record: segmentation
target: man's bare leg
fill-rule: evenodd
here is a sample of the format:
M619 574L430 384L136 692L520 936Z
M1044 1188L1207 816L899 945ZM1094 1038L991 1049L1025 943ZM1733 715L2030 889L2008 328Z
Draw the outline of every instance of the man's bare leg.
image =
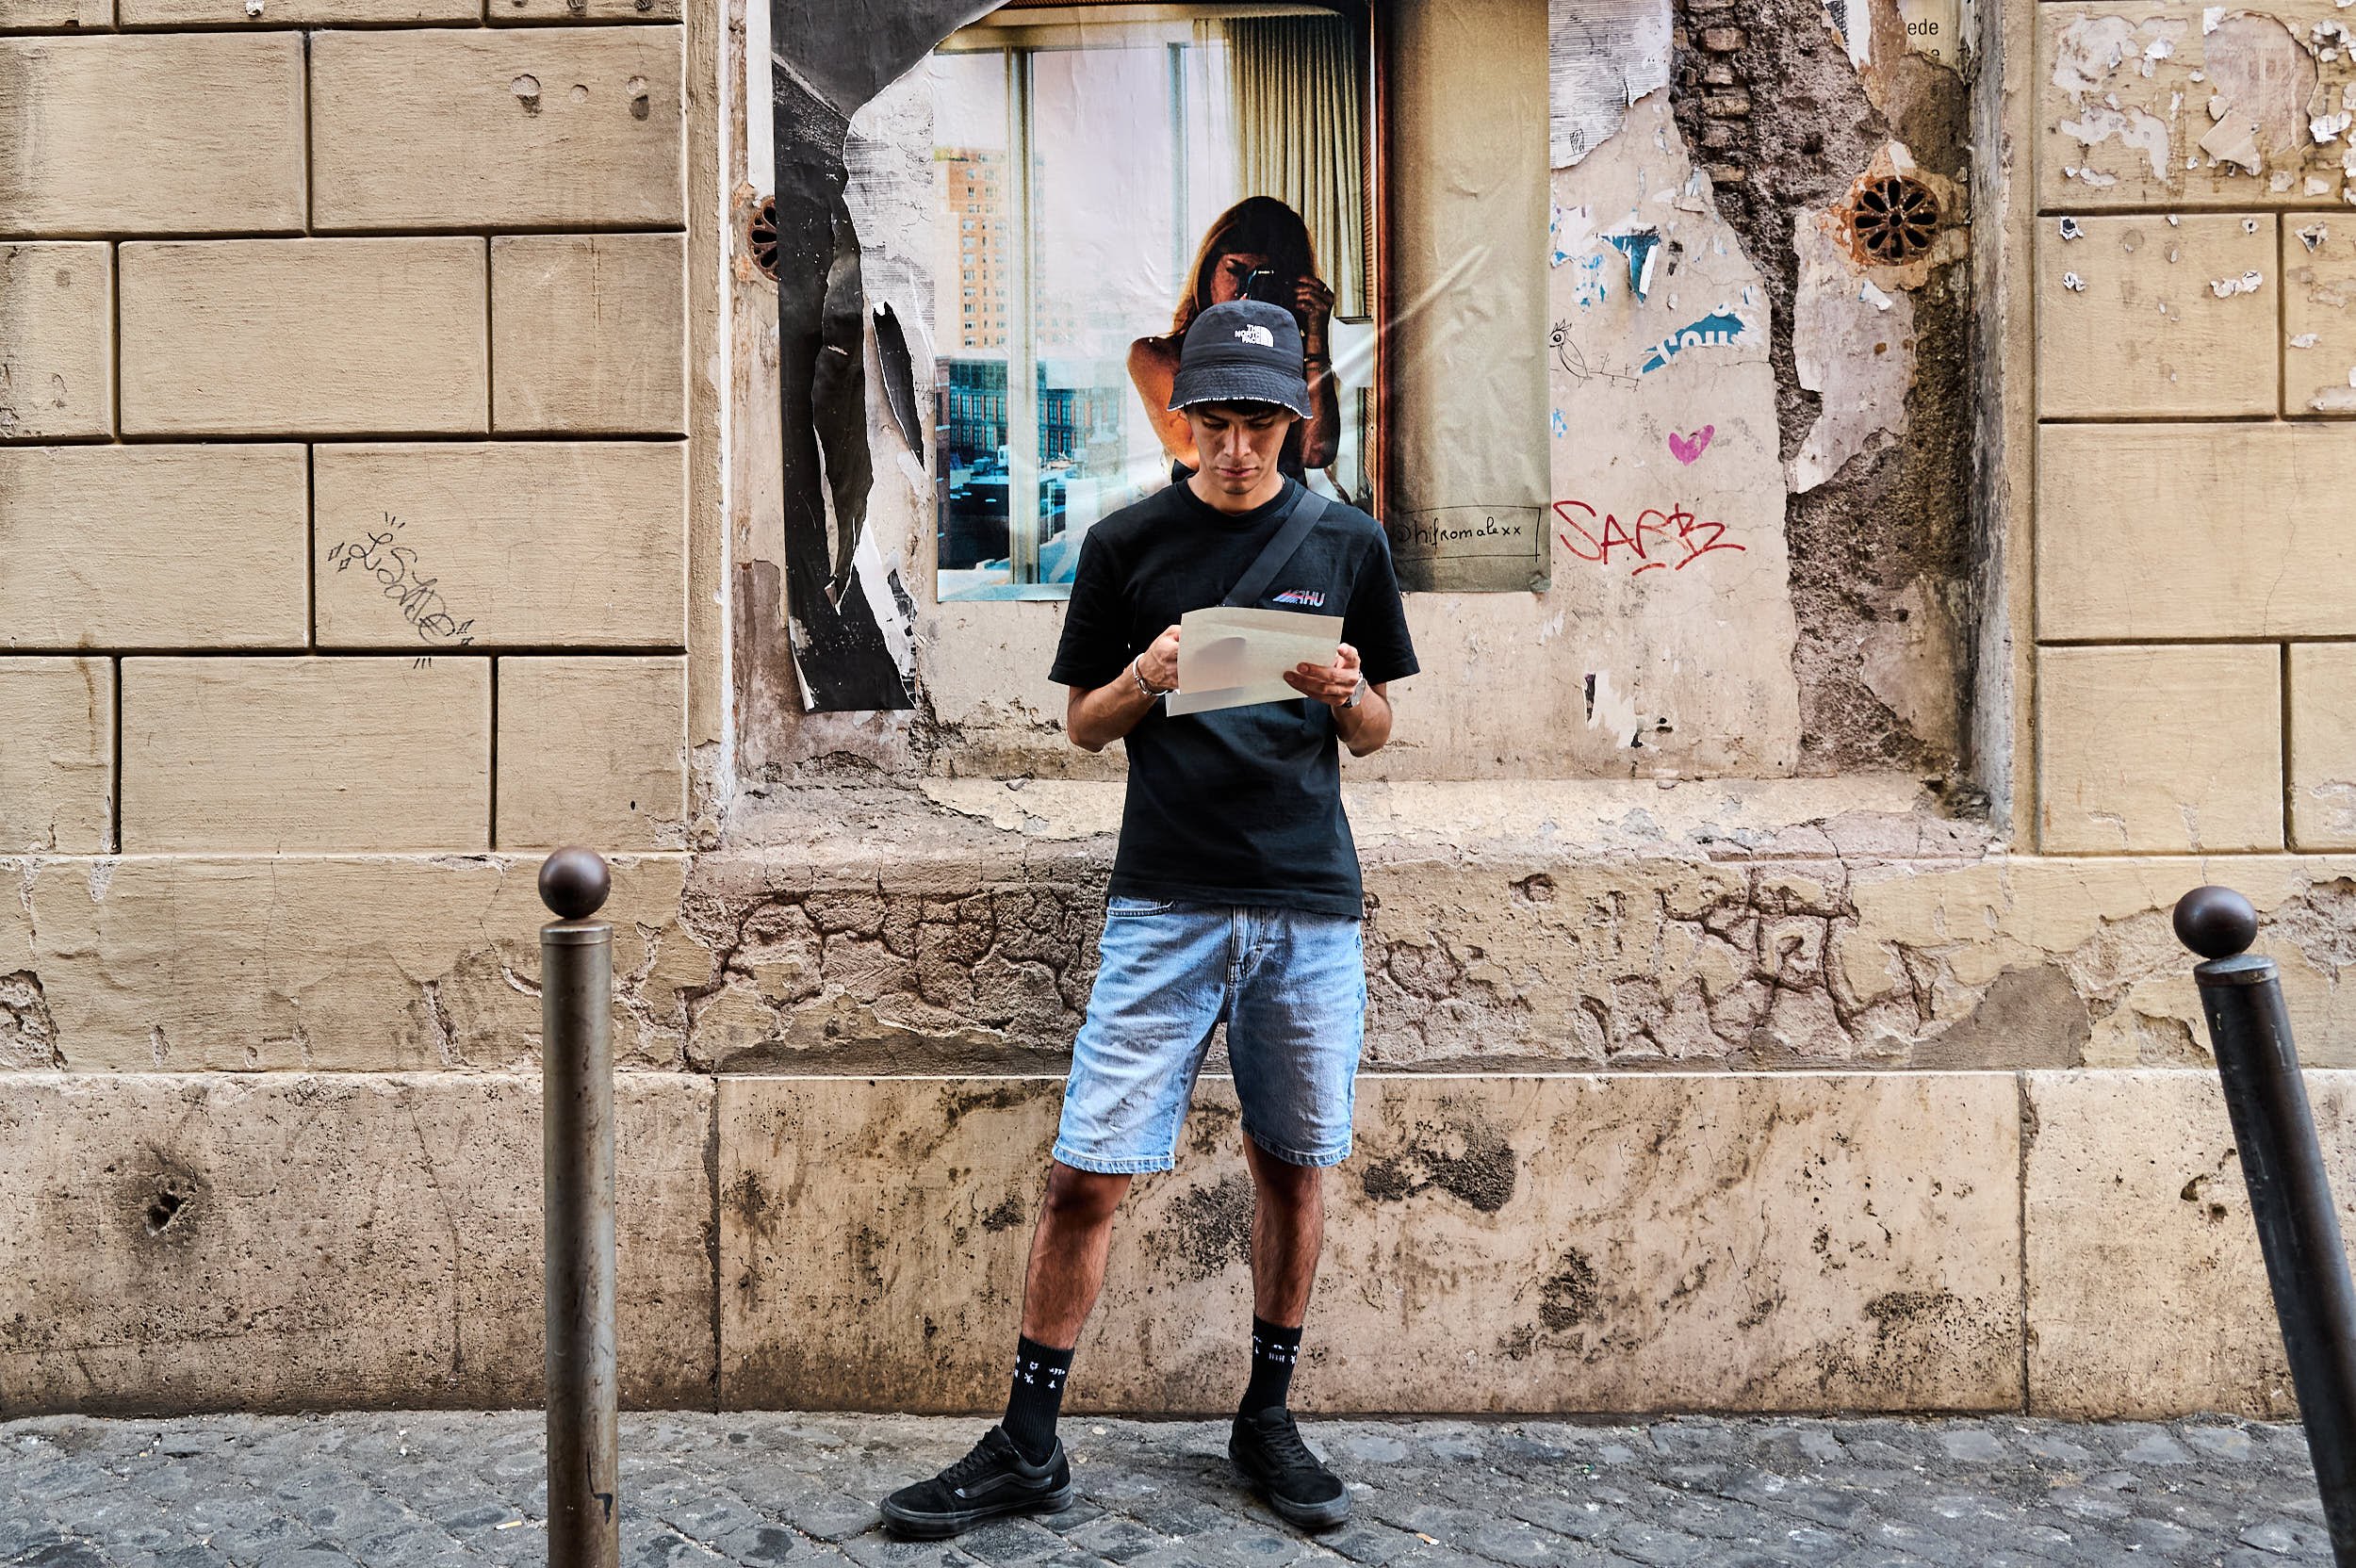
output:
M1243 1144L1255 1188L1255 1206L1251 1240L1255 1315L1268 1323L1295 1331L1303 1325L1321 1250L1323 1217L1321 1168L1295 1166L1271 1156L1247 1137Z
M1029 1257L1021 1323L1023 1336L1042 1345L1064 1349L1072 1348L1100 1292L1105 1269L1114 1216L1132 1183L1132 1176L1091 1173L1051 1160L1047 1186Z

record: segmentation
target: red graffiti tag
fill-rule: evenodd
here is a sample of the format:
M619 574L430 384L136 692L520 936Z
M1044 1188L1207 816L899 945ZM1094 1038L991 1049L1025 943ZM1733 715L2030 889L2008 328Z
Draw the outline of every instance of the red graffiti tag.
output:
M1613 564L1613 550L1623 550L1630 561L1630 576L1657 569L1682 570L1704 555L1717 550L1744 551L1747 547L1726 540L1726 524L1698 518L1693 513L1674 505L1668 512L1649 508L1639 514L1632 529L1581 500L1553 502L1553 511L1567 530L1557 534L1564 546L1582 561L1608 567ZM1600 533L1594 525L1601 517Z

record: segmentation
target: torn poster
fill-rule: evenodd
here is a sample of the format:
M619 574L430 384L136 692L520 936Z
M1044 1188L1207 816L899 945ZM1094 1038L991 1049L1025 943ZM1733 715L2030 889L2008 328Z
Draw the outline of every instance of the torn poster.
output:
M1550 124L1550 165L1556 169L1570 167L1620 129L1628 107L1647 93L1669 85L1673 40L1672 6L1665 0L1552 0L1549 8Z
M874 550L861 551L873 465L868 447L865 351L868 318L858 240L844 200L846 139L851 116L881 89L918 62L957 25L990 8L973 0L771 0L773 132L777 241L779 383L787 607L791 645L806 707L815 710L872 710L912 707L904 637L889 634L876 610L896 600L890 584L867 580L885 566Z

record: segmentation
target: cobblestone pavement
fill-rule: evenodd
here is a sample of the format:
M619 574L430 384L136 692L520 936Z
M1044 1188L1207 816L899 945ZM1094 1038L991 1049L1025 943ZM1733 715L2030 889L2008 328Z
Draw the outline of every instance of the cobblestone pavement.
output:
M630 1564L995 1564L1067 1568L1296 1563L1648 1565L1832 1564L1851 1568L2169 1562L2263 1568L2330 1560L2299 1429L2208 1419L2168 1425L2081 1425L2022 1419L1810 1421L1677 1419L1636 1425L1455 1421L1314 1421L1308 1436L1352 1483L1357 1506L1348 1527L1312 1541L1292 1530L1236 1490L1224 1457L1225 1424L1066 1419L1083 1502L1049 1521L997 1521L950 1545L900 1544L877 1531L874 1498L957 1457L979 1431L972 1420L744 1413L627 1415L623 1426L624 1561ZM533 1413L114 1420L59 1417L0 1423L0 1563L53 1568L334 1568L540 1562L545 1553L540 1419Z

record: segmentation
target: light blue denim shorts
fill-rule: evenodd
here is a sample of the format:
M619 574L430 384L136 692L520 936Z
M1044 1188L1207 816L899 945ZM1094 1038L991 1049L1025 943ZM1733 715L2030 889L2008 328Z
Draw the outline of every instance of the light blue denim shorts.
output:
M1336 1165L1350 1152L1354 1080L1362 1046L1366 996L1359 920L1293 909L1116 897L1108 902L1099 967L1086 1020L1078 1036L1053 1158L1092 1173L1125 1174L1171 1169L1186 1113L1216 1023L1224 1022L1245 1135L1278 1160L1305 1168Z

